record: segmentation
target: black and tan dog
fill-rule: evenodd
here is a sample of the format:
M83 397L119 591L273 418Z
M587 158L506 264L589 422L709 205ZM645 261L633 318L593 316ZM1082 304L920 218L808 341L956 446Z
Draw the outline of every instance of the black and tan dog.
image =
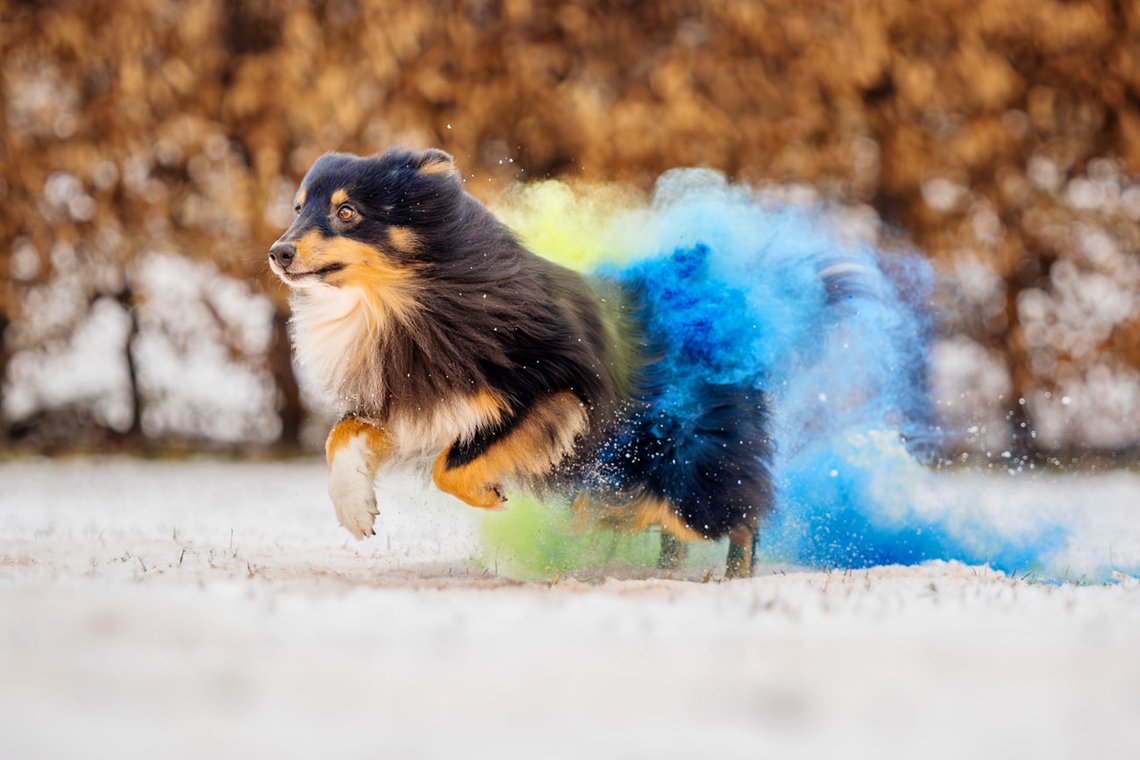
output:
M662 526L662 567L677 566L686 541L730 536L727 575L749 575L757 520L771 502L764 400L752 389L709 385L701 390L699 407L680 414L653 404L670 380L655 368L655 347L645 331L637 294L601 280L593 282L533 254L464 189L451 157L443 152L394 149L370 158L327 153L312 166L296 195L296 221L269 250L270 267L292 290L292 333L298 366L344 415L328 436L329 491L340 523L357 537L371 536L377 511L373 480L380 464L391 459L431 458L433 480L440 489L478 508L497 508L505 500L504 485L570 493L579 507L629 530Z

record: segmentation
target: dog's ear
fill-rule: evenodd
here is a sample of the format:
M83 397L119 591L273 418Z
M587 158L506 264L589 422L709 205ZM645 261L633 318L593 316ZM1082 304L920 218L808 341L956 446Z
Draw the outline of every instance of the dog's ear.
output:
M414 159L418 172L422 174L448 174L458 176L458 171L450 154L442 150L434 148L430 148L417 153Z

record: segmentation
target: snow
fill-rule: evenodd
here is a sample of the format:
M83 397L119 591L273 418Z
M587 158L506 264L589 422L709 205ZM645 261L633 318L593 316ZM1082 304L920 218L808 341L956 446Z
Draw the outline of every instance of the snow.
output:
M483 571L469 559L479 551L476 511L428 491L414 479L382 476L378 536L358 543L335 523L320 461L245 462L73 459L0 462L0 756L16 758L255 757L788 757L1140 757L1140 655L1140 583L1127 577L1103 586L1035 584L954 562L831 573L768 567L748 581L655 580L636 570L549 583L519 584ZM1108 501L1123 514L1137 506L1140 474L1119 472L1105 476L1056 478L1040 488L1071 492L1073 503ZM1017 499L1014 481L1003 475L992 506Z
M141 256L131 272L139 331L133 345L144 403L143 426L147 436L192 436L227 442L274 442L281 425L274 409L277 391L263 360L272 342L272 303L248 283L220 272L214 264L166 252L150 251ZM129 426L132 402L124 350L130 329L129 313L112 297L99 297L87 309L89 280L100 275L98 262L80 261L73 247L59 244L53 250L57 270L70 273L44 285L36 286L25 299L23 318L17 324L3 402L8 419L18 421L39 411L71 406L90 407L95 419L121 432ZM22 258L39 257L27 242L21 244Z

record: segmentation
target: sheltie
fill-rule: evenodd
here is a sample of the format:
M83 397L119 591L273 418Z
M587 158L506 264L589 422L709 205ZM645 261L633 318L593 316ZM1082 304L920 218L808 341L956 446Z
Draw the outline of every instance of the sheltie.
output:
M291 327L296 361L304 376L332 402L341 417L327 438L329 491L339 522L359 539L371 535L378 512L373 480L381 463L429 458L435 486L479 509L500 509L510 488L566 495L595 518L631 531L658 525L662 531L661 567L676 568L683 559L685 542L729 536L726 577L750 576L758 521L772 503L767 396L753 384L725 382L704 372L714 358L693 350L677 357L668 336L667 301L651 297L653 283L645 278L586 278L532 253L478 201L466 192L452 158L444 151L392 149L370 158L332 152L319 158L305 176L295 200L296 220L269 250L269 268L291 288ZM681 268L699 265L700 247L672 257L668 266ZM698 337L716 324L685 324ZM684 403L674 402L676 386L685 386Z

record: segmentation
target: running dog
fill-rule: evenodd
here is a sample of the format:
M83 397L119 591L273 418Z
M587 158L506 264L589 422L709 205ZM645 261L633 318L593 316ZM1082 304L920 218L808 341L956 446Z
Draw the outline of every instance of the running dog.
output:
M329 399L341 416L327 438L329 491L339 522L359 539L371 535L378 511L373 482L381 463L429 458L434 485L476 508L499 509L509 488L570 495L577 508L618 527L637 531L657 524L662 530L661 567L676 568L683 558L685 542L729 536L726 576L750 576L757 524L773 499L768 467L771 453L765 395L753 388L703 380L700 356L690 359L688 377L669 377L656 313L637 284L586 278L532 253L478 201L466 192L452 157L443 151L392 149L370 158L332 152L317 159L296 195L296 220L268 251L269 267L291 290L291 328L296 360L304 376ZM670 388L683 381L697 402L670 404Z

